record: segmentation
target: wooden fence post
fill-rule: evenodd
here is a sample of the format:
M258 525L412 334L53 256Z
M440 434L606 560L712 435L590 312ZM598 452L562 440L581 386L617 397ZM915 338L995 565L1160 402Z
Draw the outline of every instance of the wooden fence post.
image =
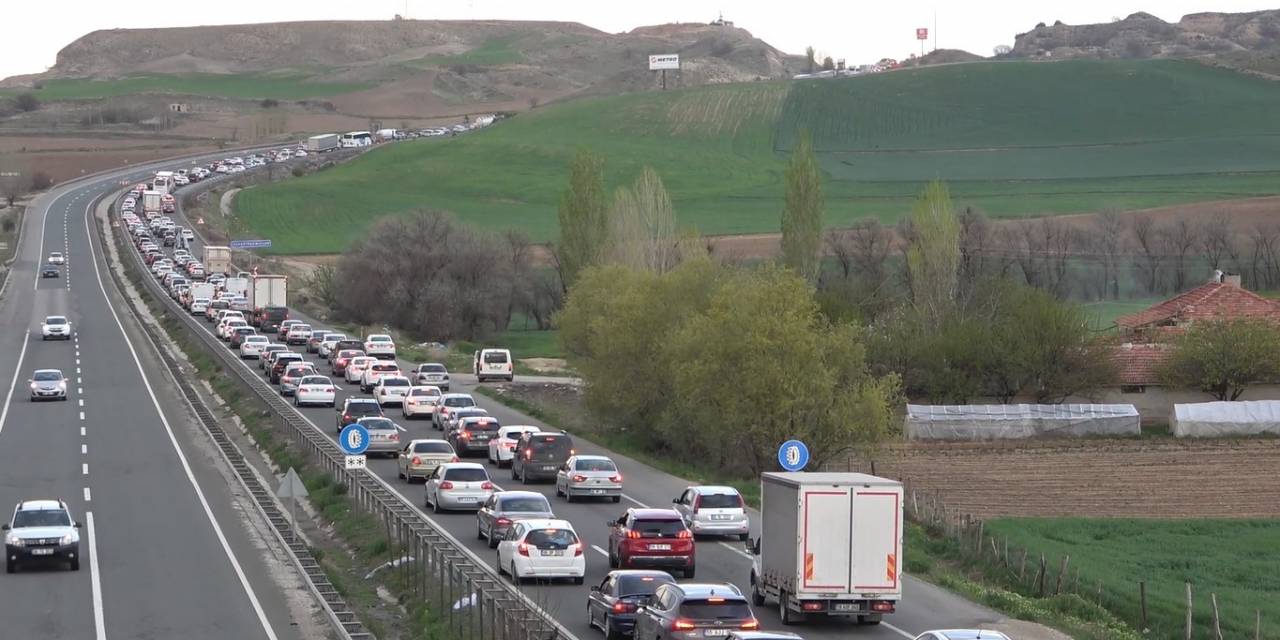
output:
M1192 594L1192 585L1188 580L1185 584L1186 615L1185 613L1185 640L1192 640L1193 627L1192 614L1193 599Z
M1045 593L1045 584L1046 560L1043 551L1040 556L1038 573L1035 582L1039 597L1044 597Z
M1069 554L1064 555L1061 565L1059 573L1055 582L1054 594L1055 596L1060 595L1063 578L1067 570L1070 558Z
M1025 547L1021 552L1020 566L1018 574L1018 579L1021 584L1025 579L1025 569L1028 551Z
M983 550L984 534L984 522L979 520L978 524L976 544L976 549L979 555L981 555Z
M1222 633L1220 627L1220 619L1219 610L1216 598L1216 593L1211 592L1211 600L1212 612L1213 628L1215 640L1223 640Z
M1140 601L1141 625L1139 630L1145 632L1148 628L1147 603L1145 581L1139 581Z
M1254 640L1261 640L1261 618L1260 609L1255 610L1255 633Z

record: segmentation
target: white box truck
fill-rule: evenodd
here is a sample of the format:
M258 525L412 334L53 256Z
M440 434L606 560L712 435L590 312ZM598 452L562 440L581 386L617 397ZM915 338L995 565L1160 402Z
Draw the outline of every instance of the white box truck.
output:
M143 213L159 213L161 209L161 199L162 193L154 190L145 190L142 195Z
M249 281L247 278L235 277L229 277L224 281L223 288L223 297L229 297L238 295L248 297Z
M757 607L776 602L783 624L794 624L809 616L855 617L860 624L878 624L884 614L893 613L902 594L903 566L903 487L898 481L857 473L770 472L762 474L761 537L746 543L753 559L750 580L752 601Z
M202 298L209 300L213 300L216 289L215 285L207 282L197 282L192 284L185 298L185 304L189 309L191 301Z
M231 266L231 249L226 246L204 246L202 253L202 261L208 274L219 273L226 274L230 272Z
M338 148L340 147L340 137L336 134L323 134L309 137L305 143L305 149L309 152L323 152Z
M256 314L268 307L287 307L287 276L281 275L253 275L247 296L250 304L250 309Z

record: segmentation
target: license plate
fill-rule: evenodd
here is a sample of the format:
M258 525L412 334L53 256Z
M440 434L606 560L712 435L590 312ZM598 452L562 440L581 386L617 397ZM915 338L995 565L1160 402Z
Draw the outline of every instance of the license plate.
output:
M704 631L704 637L725 637L729 635L729 630L725 629L708 629Z
M558 556L562 557L564 554L563 550L542 550L541 553L542 556Z
M589 492L593 495L601 495L605 492L604 491L603 489L593 489Z
M557 467L553 465L545 465L540 468L544 471L555 471Z
M731 516L727 515L713 514L712 516L712 520L719 521L725 521L730 520Z
M32 550L32 555L52 555L54 551L53 549L45 548L38 548Z
M836 611L856 611L861 610L857 603L833 603L832 609Z
M649 550L660 551L667 551L671 550L671 544L649 544L648 547Z
M477 501L477 498L473 497L458 497L458 502L472 503Z

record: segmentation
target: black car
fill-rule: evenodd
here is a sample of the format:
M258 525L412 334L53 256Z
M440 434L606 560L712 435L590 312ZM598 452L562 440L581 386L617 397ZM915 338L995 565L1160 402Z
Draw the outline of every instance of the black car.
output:
M564 464L574 453L572 439L568 434L560 433L537 432L524 434L518 442L511 464L511 475L513 480L519 479L524 485L535 479L554 479L560 466Z
M357 422L361 417L380 417L384 415L381 407L376 400L369 398L347 398L343 406L337 409L339 413L336 431L340 433L345 426Z
M45 264L41 270L41 278L56 278L60 277L60 270L55 265L49 264Z
M458 428L447 433L447 439L459 456L466 454L480 454L487 455L489 447L489 441L496 436L500 426L498 419L483 415L471 420L460 420Z
M608 573L599 585L592 586L588 595L587 612L589 626L599 628L607 638L630 637L634 629L636 611L643 601L654 594L659 586L676 582L668 572L647 570L615 570Z
M694 584L661 584L637 611L633 635L636 640L665 640L675 637L689 637L698 630L711 637L707 630L714 630L717 635L726 635L733 630L756 630L760 627L746 599L733 584Z

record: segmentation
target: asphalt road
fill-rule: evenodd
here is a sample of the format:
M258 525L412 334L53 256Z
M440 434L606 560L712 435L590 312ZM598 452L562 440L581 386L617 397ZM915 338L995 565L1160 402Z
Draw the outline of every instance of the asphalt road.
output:
M577 586L567 583L525 587L532 597L582 640L597 637L584 618L588 586L599 583L608 571L606 522L619 516L625 508L634 506L665 507L690 483L588 442L578 441L578 452L607 455L615 461L626 479L622 504L607 502L567 502L555 497L552 484L521 486L503 469L489 468L496 485L509 489L537 489L550 499L558 517L570 520L588 548L586 586ZM821 622L789 630L801 632L806 638L911 638L928 629L976 626L1001 620L1005 617L937 587L907 576L904 583L904 595L897 613L887 616L880 626L860 626L843 622ZM751 563L740 542L704 540L697 542L697 582L732 582L747 593ZM476 519L471 513L432 515L422 514L453 534L477 557L495 566L496 552L476 536ZM398 479L394 459L369 459L369 469L423 511L424 495L422 484L409 485ZM548 426L477 393L476 401L505 425L527 424ZM401 440L443 437L425 420L403 420L398 409L390 406L388 413L403 429ZM328 408L303 408L299 412L336 443L336 411ZM477 384L470 374L452 374L452 392L471 392ZM782 629L776 610L756 611L765 629ZM348 385L334 377L340 388L338 407L348 395L362 396L357 385ZM301 347L293 347L328 376L328 365ZM318 330L326 325L291 310L291 317L307 320ZM244 361L245 369L261 374L256 361ZM753 511L753 536L758 535L759 514ZM418 364L400 360L403 372ZM200 256L198 240L191 253ZM178 224L192 227L178 215Z
M81 524L81 571L33 568L1 577L0 620L4 620L4 638L197 638L208 639L302 638L291 621L288 600L269 572L260 543L252 538L213 457L203 448L180 395L171 386L144 335L133 325L107 274L102 248L87 226L91 203L100 195L119 188L121 179L138 180L158 168L152 164L147 172L136 167L58 187L29 207L22 240L0 301L0 389L6 390L0 410L0 503L6 508L25 498L62 498ZM59 368L70 378L66 402L30 402L26 382L36 368ZM76 334L72 341L42 342L39 331L41 321L49 314L68 315ZM50 250L69 256L61 278L38 279L38 268Z

